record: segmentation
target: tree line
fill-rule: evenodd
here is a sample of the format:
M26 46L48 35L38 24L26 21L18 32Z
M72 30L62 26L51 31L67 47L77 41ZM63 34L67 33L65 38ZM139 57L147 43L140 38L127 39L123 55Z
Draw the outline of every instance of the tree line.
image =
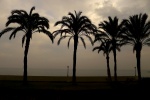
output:
M136 52L137 68L138 76L138 80L141 81L141 54L142 46L146 45L150 46L150 21L148 20L148 16L146 13L142 14L142 13L130 16L129 17L128 19L123 19L120 23L118 18L116 17L113 18L109 15L108 20L104 20L104 21L99 23L98 27L95 26L87 16L82 15L82 11L72 13L70 12L69 11L68 16L63 16L61 20L56 22L54 26L61 25L60 29L57 30L53 32L48 31L49 27L49 20L46 18L41 16L37 13L33 13L33 10L35 10L35 6L34 8L33 6L28 14L25 10L12 10L11 14L8 18L8 20L6 23L6 28L1 31L0 33L0 37L4 34L10 31L13 31L10 35L9 39L15 38L16 34L21 30L24 34L22 38L22 46L23 48L25 42L24 59L24 64L23 83L26 84L27 82L27 61L28 63L27 57L30 44L30 39L32 38L32 34L37 32L46 34L50 39L53 42L56 36L60 35L61 36L58 41L58 45L60 44L61 40L68 38L68 49L70 42L72 38L74 42L73 63L73 69L72 82L76 84L76 57L79 40L81 40L83 44L83 45L86 49L86 44L84 38L84 36L88 38L93 46L95 42L99 42L99 46L94 47L92 51L98 50L98 54L101 50L105 56L106 54L107 68L107 72L109 81L112 81L109 63L109 54L112 50L114 58L114 78L116 82L117 80L117 61L116 50L120 51L121 47L125 45L132 45L134 49L132 50ZM19 25L15 27L9 27L10 24L14 24L15 23ZM92 40L91 36L92 34L95 38L96 39Z

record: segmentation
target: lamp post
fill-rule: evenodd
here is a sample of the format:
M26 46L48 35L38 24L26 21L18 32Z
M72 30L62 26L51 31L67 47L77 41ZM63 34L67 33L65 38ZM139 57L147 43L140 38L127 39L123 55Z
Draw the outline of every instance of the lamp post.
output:
M135 77L136 75L136 67L134 67L135 69Z
M67 82L69 82L69 66L67 66Z
M69 66L67 66L67 77L69 77Z

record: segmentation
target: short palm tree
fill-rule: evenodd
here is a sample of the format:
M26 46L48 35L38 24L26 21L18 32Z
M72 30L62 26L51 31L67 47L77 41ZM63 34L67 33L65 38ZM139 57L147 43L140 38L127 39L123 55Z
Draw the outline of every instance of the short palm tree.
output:
M92 37L91 39L90 34L94 32L96 29L95 25L93 25L89 18L85 16L81 16L81 13L83 12L78 12L78 14L75 10L75 14L69 12L69 18L68 16L64 16L61 21L57 21L54 26L61 25L61 28L60 29L53 32L55 38L59 33L61 35L60 39L58 41L58 45L59 45L61 40L66 38L69 37L68 43L68 47L69 47L70 41L72 38L74 41L74 46L73 61L73 76L72 80L74 84L76 81L76 57L77 49L79 41L78 39L81 39L82 42L85 48L86 48L86 45L83 37L81 36L84 36L88 38L93 45Z
M133 51L136 51L137 66L138 76L138 80L141 81L141 54L142 46L146 45L150 46L150 36L149 38L150 32L150 21L147 21L148 15L146 14L138 14L140 15L136 15L130 16L128 20L123 20L127 23L125 23L126 30L124 39L128 42L126 43L133 45Z
M112 50L112 45L110 41L108 40L101 40L101 42L100 46L97 46L93 48L93 51L98 50L98 54L100 51L103 51L104 57L106 54L107 68L107 72L108 78L111 82L112 81L111 77L111 73L109 63L109 57L110 59L109 54L113 49Z
M37 13L33 13L33 11L35 8L36 7L32 7L29 13L29 15L26 11L22 10L14 10L12 11L10 17L9 15L8 20L6 24L7 29L6 27L0 34L0 37L5 33L9 31L13 31L12 32L9 38L10 40L13 36L15 39L16 33L19 33L19 31L23 31L25 33L22 38L22 47L24 43L24 41L26 41L24 53L24 68L23 81L26 85L27 81L27 58L30 42L31 37L32 39L32 34L36 32L42 32L49 36L52 41L53 41L53 37L52 34L46 29L49 29L49 20L47 18L43 17L42 17ZM14 27L7 27L11 24L14 24L12 23L16 23L20 26Z
M101 36L99 37L104 38L109 39L109 40L112 44L113 48L114 62L114 73L115 81L117 81L117 66L116 51L116 44L120 43L120 42L122 39L122 35L123 31L124 21L123 21L119 24L117 16L116 18L115 16L113 20L110 16L108 17L109 21L104 21L99 24L100 31L102 34L96 36Z

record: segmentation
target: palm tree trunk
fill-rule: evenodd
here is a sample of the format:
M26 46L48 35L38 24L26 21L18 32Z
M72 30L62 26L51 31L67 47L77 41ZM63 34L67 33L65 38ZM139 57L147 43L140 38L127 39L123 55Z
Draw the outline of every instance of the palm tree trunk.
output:
M76 36L74 36L74 48L73 61L73 76L72 81L74 85L76 82L76 55L77 51L78 37Z
M137 67L138 77L139 83L141 80L141 61L140 63L141 55L141 51L140 50L136 50L136 55L137 63Z
M110 82L112 81L111 76L110 68L109 63L109 55L106 56L107 64L107 70L108 78Z
M113 50L114 58L114 78L116 82L117 80L117 66L116 53L116 49Z
M23 80L24 84L27 84L27 58L29 47L30 42L30 38L28 37L27 36L26 43L24 53L24 73Z

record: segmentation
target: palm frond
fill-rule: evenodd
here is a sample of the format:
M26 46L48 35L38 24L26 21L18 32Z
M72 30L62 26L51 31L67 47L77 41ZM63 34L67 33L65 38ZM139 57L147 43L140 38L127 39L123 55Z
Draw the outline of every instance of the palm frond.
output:
M92 51L96 51L95 50L99 49L99 46L95 46L97 47L94 47Z
M40 18L40 15L38 13L34 13L30 16L32 16L32 18Z
M84 40L81 36L80 38L83 44L85 49L86 49L86 45Z
M54 42L54 38L50 31L47 31L47 30L43 28L44 29L42 29L38 31L42 32L48 36L52 42L53 43Z
M117 46L116 49L117 50L120 52L121 50L119 46Z
M71 22L70 24L68 20L68 22L66 21L57 21L54 26L61 25L61 29L64 27L68 27L66 28L71 29L71 25L70 27Z
M44 17L37 18L38 20L38 22L34 23L36 27L35 28L39 26L42 26L47 28L48 30L49 28L49 20L48 19Z
M10 27L6 28L0 32L0 37L7 32L8 32L15 29L14 27Z
M69 49L70 41L73 37L74 36L72 36L71 35L68 41L68 47Z
M133 45L133 54L136 49L136 45Z
M107 36L106 34L95 34L95 36L94 43L98 41L100 41L104 39L106 40Z
M143 42L145 43L150 42L150 38L148 38Z
M69 12L68 15L70 16L73 21L74 22L75 22L76 18L73 13Z
M69 34L73 36L73 34L70 29L59 29L61 30L57 30L52 33L54 36L54 38L58 35L60 34L61 37L63 34L67 35L65 34Z
M81 16L82 12L80 10L78 13L75 11L76 18L80 19L78 18Z
M97 29L95 25L91 24L92 23L85 24L85 22L83 22L83 24L80 28L79 27L78 34L82 32L86 33L87 34L94 34L94 33Z
M33 11L34 9L35 11L35 7L33 6L30 11L29 15L31 16Z
M60 30L57 30L52 33L54 38L58 35L60 34Z
M23 15L27 17L28 15L28 13L27 12L23 10L19 10L22 14L23 12Z
M12 37L13 35L15 39L16 34L18 31L22 31L24 29L22 27L18 27L14 29L9 38L10 40Z
M22 38L22 47L23 47L26 36L26 33Z
M147 38L144 42L143 40L143 45L147 45L150 46L150 38Z
M92 39L89 35L83 35L86 36L88 38L92 45L93 46L94 45L94 41Z
M21 11L19 10L12 10L11 14L14 15L16 14L19 15L21 14Z
M14 19L9 19L6 24L6 28L9 24L14 23L16 23L20 25L24 24L23 23L23 20L21 19L22 20Z
M61 38L59 39L57 44L59 45L61 41L62 40L66 38L68 36L61 36L63 37L59 37Z
M144 27L147 19L148 17L148 16L145 12L143 15L141 14L142 17L138 19L141 19L141 27Z

